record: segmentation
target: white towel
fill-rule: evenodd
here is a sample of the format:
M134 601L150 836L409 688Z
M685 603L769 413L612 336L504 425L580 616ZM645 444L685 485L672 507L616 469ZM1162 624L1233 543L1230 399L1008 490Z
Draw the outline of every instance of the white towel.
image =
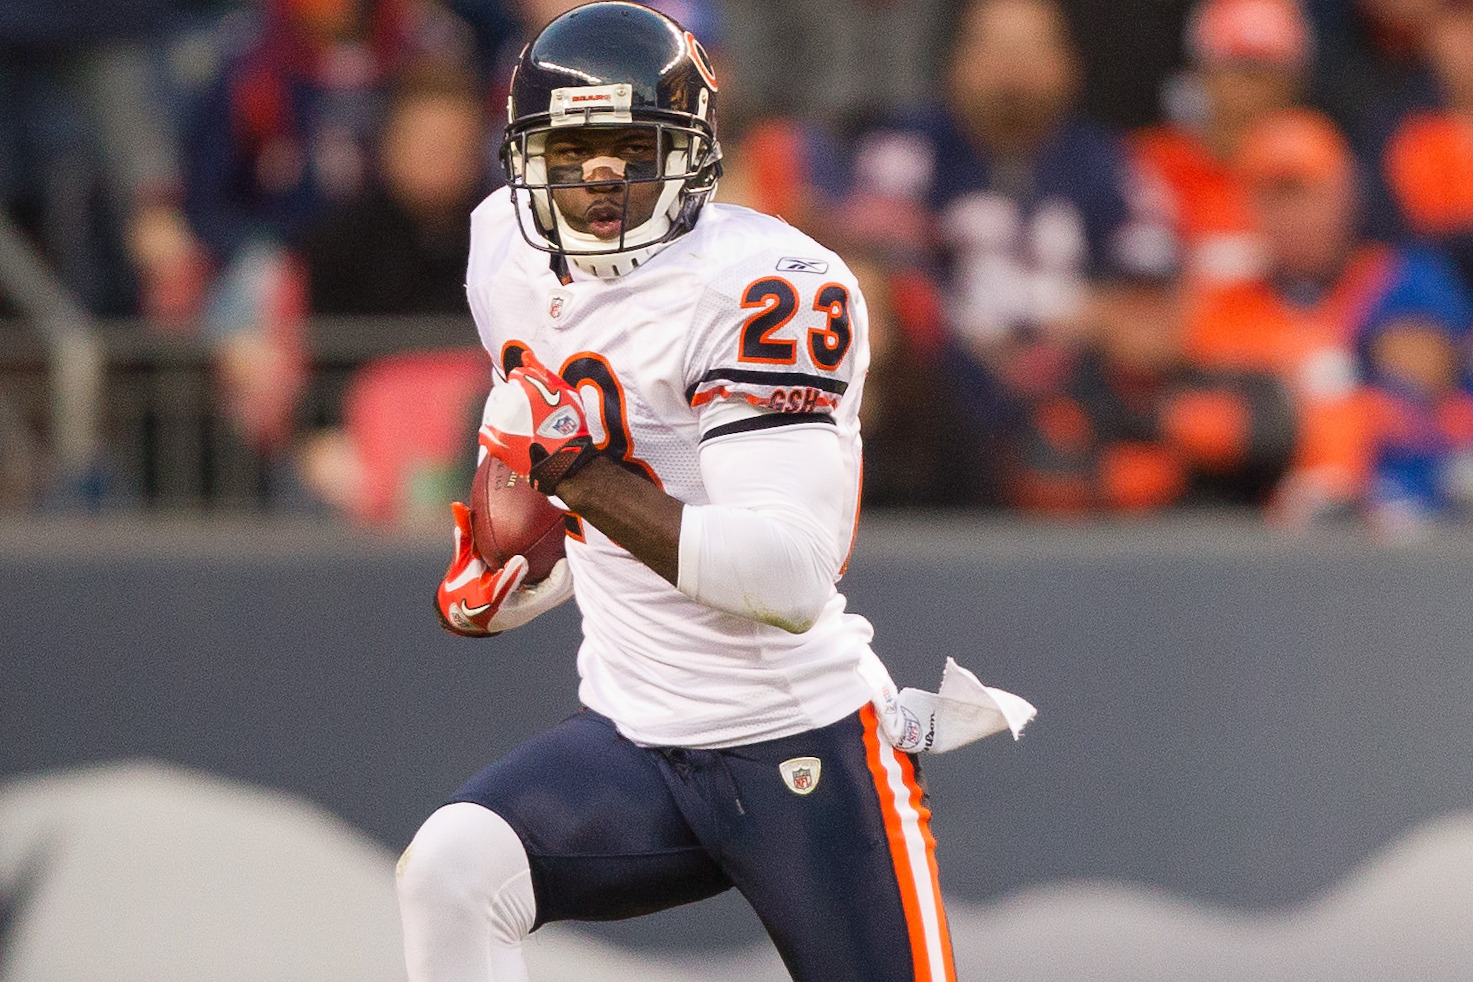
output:
M921 752L942 753L1005 730L1011 731L1015 739L1036 715L1037 709L1026 700L1012 693L985 685L970 671L948 656L939 691L934 693L908 687L897 692L887 678L878 681L875 705L884 732L895 748L908 753Z

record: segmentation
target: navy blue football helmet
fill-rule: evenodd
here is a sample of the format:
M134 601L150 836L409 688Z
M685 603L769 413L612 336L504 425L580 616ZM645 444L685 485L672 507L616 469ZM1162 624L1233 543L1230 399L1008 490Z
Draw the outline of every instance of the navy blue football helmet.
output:
M535 247L572 262L607 278L626 273L692 228L722 173L716 130L716 81L708 57L695 37L663 14L631 2L596 2L574 9L551 22L522 51L512 77L507 130L500 152L524 237ZM625 161L611 159L614 171L550 165L546 154L549 142L582 127L642 129L642 154ZM623 220L609 239L573 228L554 199L554 190L597 187L606 193L611 185L623 189ZM631 186L658 183L660 187L649 215L629 212Z

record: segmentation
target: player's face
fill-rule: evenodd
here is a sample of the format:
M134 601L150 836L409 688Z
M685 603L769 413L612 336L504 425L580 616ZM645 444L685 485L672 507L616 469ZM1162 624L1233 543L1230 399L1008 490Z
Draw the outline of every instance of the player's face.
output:
M655 130L645 127L584 127L549 135L545 155L549 184L588 182L586 186L557 188L550 193L566 221L575 230L609 242L650 219L663 185L657 178L659 149ZM626 215L625 186L629 189Z

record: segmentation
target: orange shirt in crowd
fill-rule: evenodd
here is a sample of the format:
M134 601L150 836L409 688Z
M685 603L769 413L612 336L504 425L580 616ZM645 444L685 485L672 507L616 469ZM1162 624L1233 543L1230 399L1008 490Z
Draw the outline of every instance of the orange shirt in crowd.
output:
M1354 325L1384 284L1392 258L1387 247L1376 245L1360 249L1334 287L1314 306L1302 306L1288 301L1265 282L1255 281L1213 291L1205 296L1190 319L1187 347L1189 357L1203 368L1264 371L1277 376L1292 393L1299 416L1299 442L1290 476L1309 481L1334 500L1348 500L1363 488L1373 463L1374 441L1372 408L1357 376Z
M1473 119L1450 112L1429 112L1412 115L1402 124L1389 143L1385 155L1386 175L1404 215L1416 231L1436 236L1473 231Z
M1132 141L1136 157L1146 177L1165 190L1186 252L1186 270L1193 279L1206 284L1236 283L1260 273L1261 260L1248 193L1229 162L1216 159L1200 138L1178 127L1160 126L1137 132Z

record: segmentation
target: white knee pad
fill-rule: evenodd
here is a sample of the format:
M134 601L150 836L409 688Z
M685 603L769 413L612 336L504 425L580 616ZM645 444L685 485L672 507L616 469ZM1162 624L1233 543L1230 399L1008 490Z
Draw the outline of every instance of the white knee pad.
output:
M518 836L503 818L480 805L462 802L442 806L425 821L397 864L397 887L411 979L488 978L497 950L514 952L531 930L535 919L535 902L526 852Z

